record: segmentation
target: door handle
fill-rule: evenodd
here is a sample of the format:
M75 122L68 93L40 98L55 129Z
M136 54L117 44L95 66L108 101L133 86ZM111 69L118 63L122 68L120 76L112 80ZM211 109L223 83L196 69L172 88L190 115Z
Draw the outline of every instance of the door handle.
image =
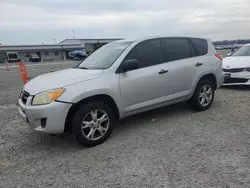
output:
M203 65L203 63L197 62L195 66L197 66L198 67Z
M162 69L158 74L163 74L168 73L168 70L166 70Z

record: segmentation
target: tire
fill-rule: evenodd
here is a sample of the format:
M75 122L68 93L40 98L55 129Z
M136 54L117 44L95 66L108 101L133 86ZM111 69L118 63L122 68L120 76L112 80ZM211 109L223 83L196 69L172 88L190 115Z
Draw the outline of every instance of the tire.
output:
M73 134L77 142L84 146L88 147L92 147L104 143L111 134L113 129L115 118L114 119L114 114L112 110L107 104L100 102L90 102L81 106L77 111L73 119L73 123L72 128ZM102 119L108 119L101 123L101 117L103 117L106 112L105 118ZM97 113L96 118L93 118L95 115ZM93 131L90 133L91 129ZM88 123L83 123L83 122L87 122ZM95 120L92 119L97 119Z
M203 111L209 109L212 104L214 99L214 95L215 87L212 83L211 81L202 79L202 80L199 81L197 85L194 93L190 101L191 108L197 111ZM206 92L203 91L205 91L204 88L211 88L211 97L210 95L207 95L207 99L206 97L200 97L201 94L202 96L202 93L207 93L209 90ZM202 103L203 99L202 98L206 98L206 100L205 99L202 105Z

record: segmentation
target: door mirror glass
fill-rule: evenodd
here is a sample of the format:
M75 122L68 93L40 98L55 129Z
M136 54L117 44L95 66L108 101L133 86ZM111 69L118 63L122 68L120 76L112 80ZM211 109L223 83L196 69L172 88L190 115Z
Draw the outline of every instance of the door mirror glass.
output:
M138 69L138 60L134 59L130 59L126 60L126 61L122 63L121 68L120 66L121 73L126 72L132 70Z

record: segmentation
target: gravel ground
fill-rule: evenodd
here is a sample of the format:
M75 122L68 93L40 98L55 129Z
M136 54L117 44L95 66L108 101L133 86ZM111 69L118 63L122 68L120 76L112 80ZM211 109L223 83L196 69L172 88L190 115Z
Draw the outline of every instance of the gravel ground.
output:
M214 103L210 109L204 112L192 112L186 104L180 104L148 112L128 118L119 122L111 137L103 144L93 148L83 148L74 141L71 135L66 134L62 137L52 137L45 135L39 135L30 130L20 119L15 105L22 86L20 75L16 68L7 72L0 70L0 150L0 186L5 188L14 187L73 187L160 187L188 187L192 188L215 187L231 188L236 187L250 187L250 127L249 122L250 100L249 89L231 88L225 88L217 91ZM30 77L53 70L71 67L75 63L68 63L64 65L50 65L28 68L28 73Z

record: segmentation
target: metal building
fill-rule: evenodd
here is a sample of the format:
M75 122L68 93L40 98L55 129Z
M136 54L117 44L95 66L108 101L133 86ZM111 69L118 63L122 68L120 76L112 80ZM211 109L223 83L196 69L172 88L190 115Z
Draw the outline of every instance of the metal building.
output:
M66 39L60 42L59 44L79 44L85 48L87 52L92 51L93 51L108 43L119 40L122 40L122 38L113 38L101 39L95 38L97 39Z
M44 45L46 44L38 45L0 45L0 63L3 63L6 58L6 54L10 52L13 52L18 53L19 59L20 59L25 62L29 62L29 55L34 53L38 55L41 59L43 61L48 61L61 60L69 58L68 54L73 51L76 50L84 50L87 52L93 51L97 49L103 45L113 41L119 40L121 39L65 39L58 44L52 45Z

